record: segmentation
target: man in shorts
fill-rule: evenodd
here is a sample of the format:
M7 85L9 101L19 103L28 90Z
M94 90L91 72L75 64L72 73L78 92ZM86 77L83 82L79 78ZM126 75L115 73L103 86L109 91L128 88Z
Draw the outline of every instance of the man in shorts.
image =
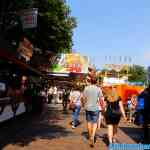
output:
M86 86L83 93L83 104L85 108L86 112L87 127L88 131L90 146L93 147L94 145L95 134L96 132L98 119L99 117L99 108L98 103L100 95L100 92L99 87L96 86L96 79L94 78L93 77L90 81L89 85Z

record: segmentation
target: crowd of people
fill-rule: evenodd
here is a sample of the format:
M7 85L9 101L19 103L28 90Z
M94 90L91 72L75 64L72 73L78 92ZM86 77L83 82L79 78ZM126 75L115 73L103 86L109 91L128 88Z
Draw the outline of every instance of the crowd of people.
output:
M67 96L65 102L68 98L68 101L65 108L67 109L67 105L68 103L68 108L72 110L72 128L74 129L78 126L79 122L79 117L81 109L82 107L85 111L85 116L87 123L87 127L89 143L91 147L94 147L96 130L101 127L102 120L104 119L107 126L107 139L109 144L118 142L117 141L117 131L119 123L122 116L125 121L125 122L132 123L141 124L144 130L144 137L148 136L148 120L148 116L147 119L144 116L144 104L143 97L148 99L148 96L150 96L149 92L147 92L150 87L149 87L140 94L138 95L134 95L134 94L130 97L128 99L126 103L125 104L123 103L121 98L118 94L116 88L116 86L112 86L108 89L104 91L103 88L97 85L96 79L91 79L84 88L75 87L72 90ZM149 111L149 109L146 110Z
M123 102L117 91L116 86L112 86L105 90L101 86L97 85L97 83L96 78L91 78L87 83L87 85L83 88L76 86L75 86L70 89L67 88L62 90L61 94L59 91L59 96L57 96L58 92L56 87L50 87L47 91L48 103L56 103L56 97L60 97L58 98L61 99L63 110L65 111L68 109L72 110L72 121L71 125L72 129L74 129L78 126L80 122L79 121L80 112L82 108L85 112L85 118L87 122L87 129L88 133L89 145L94 148L95 138L97 128L100 128L103 121L106 126L107 124L107 139L109 144L118 142L117 141L117 131L119 123L122 116L125 121L126 122L130 123L134 123L142 125L144 129L145 137L148 136L148 127L149 121L148 123L149 118L148 114L150 114L149 111L149 107L150 105L148 104L149 100L148 101L150 94L150 86L141 93L138 95L132 95L127 99L126 103L123 103ZM146 98L147 100L147 109L146 113L147 117L145 119L144 116L144 103Z
M116 142L116 138L118 125L122 115L125 120L127 120L125 110L122 102L121 99L117 93L115 87L113 87L109 90L103 94L103 90L98 86L97 85L96 79L91 79L85 87L84 89L81 89L77 87L73 89L70 94L69 99L69 107L72 111L72 128L74 129L78 126L79 118L80 111L82 107L84 108L86 116L88 136L90 147L94 147L95 140L95 136L97 128L100 127L101 121L103 117L104 116L108 129L108 134L107 132L109 144L110 143Z

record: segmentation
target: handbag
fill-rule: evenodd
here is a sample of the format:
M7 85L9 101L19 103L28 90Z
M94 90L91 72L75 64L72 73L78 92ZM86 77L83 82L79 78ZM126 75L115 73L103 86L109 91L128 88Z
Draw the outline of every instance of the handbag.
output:
M105 108L104 99L102 97L99 101L98 105L101 112L103 112Z
M75 103L73 102L72 101L69 105L69 109L72 110L74 110L76 107Z
M110 117L117 118L121 117L121 113L119 109L113 109L111 106L111 104L108 104L106 110L105 115L106 113L106 116Z
M71 110L75 110L76 106L75 102L71 100L71 101L69 105L69 109ZM77 97L76 101L80 99L81 95L81 93L78 98Z

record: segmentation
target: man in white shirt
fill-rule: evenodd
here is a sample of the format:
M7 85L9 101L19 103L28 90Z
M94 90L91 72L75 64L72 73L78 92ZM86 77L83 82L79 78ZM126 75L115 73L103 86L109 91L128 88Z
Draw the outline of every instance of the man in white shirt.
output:
M72 128L76 128L77 124L78 126L79 121L78 120L80 112L81 106L81 93L79 88L76 88L71 92L69 98L70 96L69 100L70 98L70 103L74 103L75 105L75 107L72 114Z

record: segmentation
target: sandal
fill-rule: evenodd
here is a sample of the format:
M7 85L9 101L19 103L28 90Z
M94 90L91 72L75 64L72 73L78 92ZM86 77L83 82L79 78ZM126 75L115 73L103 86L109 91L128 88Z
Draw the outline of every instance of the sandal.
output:
M95 138L91 138L90 137L89 142L90 147L94 147L95 142L94 139Z

